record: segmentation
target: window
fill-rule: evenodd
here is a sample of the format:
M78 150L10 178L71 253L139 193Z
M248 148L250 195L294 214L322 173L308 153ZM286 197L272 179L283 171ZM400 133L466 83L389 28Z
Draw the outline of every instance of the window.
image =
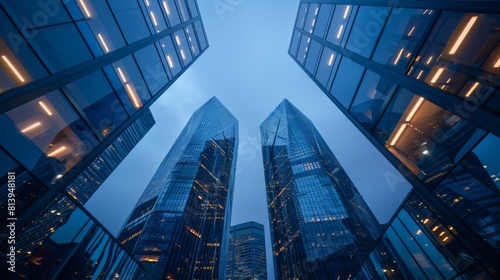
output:
M330 92L345 108L349 108L364 71L366 69L358 64L343 56Z
M127 0L129 1L119 0L111 0L108 1L113 13L120 28L123 33L126 40L129 44L139 40L145 38L151 34L149 30L143 15L137 1ZM162 17L159 14L158 17Z
M41 181L48 185L54 184L60 179L88 153L95 147L98 143L89 127L84 123L59 91L54 91L0 115L0 123L7 137L0 138L0 144L28 169L34 173Z

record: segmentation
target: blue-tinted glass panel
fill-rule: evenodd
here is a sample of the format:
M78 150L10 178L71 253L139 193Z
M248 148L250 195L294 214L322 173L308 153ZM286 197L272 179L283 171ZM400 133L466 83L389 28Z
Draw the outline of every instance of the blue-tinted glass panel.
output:
M305 22L303 29L305 31L311 33L313 32L314 26L316 22L316 17L319 11L319 4L309 4L309 6Z
M207 39L205 35L205 32L201 23L201 21L196 21L194 25L195 27L195 31L198 38L198 41L200 45L200 49L202 50L206 50L204 49L207 48L208 44Z
M414 9L407 9L399 8L392 11L387 23L384 28L380 41L377 45L373 58L374 61L400 69L405 69L409 61L411 61L415 56L418 43L428 26L432 18L432 17L429 13L423 14L424 10Z
M371 130L374 123L378 118L382 107L387 97L396 86L387 79L383 78L379 75L369 70L367 70L359 87L352 105L349 110L353 115L367 130Z
M27 83L33 80L47 76L47 72L43 67L38 58L34 54L27 43L26 45L21 36L14 27L4 12L0 9L0 26L3 26L0 30L0 51L1 55L0 64L0 93L7 90Z
M359 8L347 42L346 48L363 56L370 57L375 45L379 38L382 28L385 24L386 19L389 13L389 9L386 7L381 7L361 6Z
M295 26L301 29L303 28L305 21L307 13L308 5L307 3L301 3L299 7L298 13L296 21Z
M294 31L292 37L291 45L290 46L289 53L294 57L296 57L299 44L301 36L300 32L296 31Z
M151 93L157 94L160 90L169 80L167 77L165 70L159 56L155 45L150 45L134 53L134 57L135 57L140 69L144 76L146 82Z
M310 49L308 50L306 63L305 66L308 72L314 75L315 71L315 68L322 48L321 44L317 42L313 39L310 45Z
M190 63L192 59L191 50L190 52L189 46L189 42L183 29L174 33L174 36L177 48L178 48L180 56L184 66Z
M329 41L335 44L340 45L341 41L345 42L344 34L346 34L346 30L349 29L349 21L354 10L356 6L348 5L336 5L334 8L334 13L331 20L326 38Z
M128 118L128 116L105 76L100 70L64 86L66 90L76 101L83 110L89 119L91 120L99 135L105 137L109 134Z
M364 71L366 69L358 64L343 56L330 92L345 108L349 108Z
M500 138L490 134L480 142L478 146L470 153L445 177L434 191L448 206L454 212L465 221L473 230L490 244L494 248L500 252L500 166L497 155L500 153Z
M324 87L328 89L328 84L329 78L332 72L332 70L338 67L338 60L340 60L335 52L328 48L329 47L325 47L324 46L322 55L318 65L317 73L316 74L316 78Z
M170 35L164 39L160 40L165 58L167 62L167 65L170 70L171 74L175 77L182 69L182 65L181 64L178 56L176 47L174 45L173 39Z
M124 36L126 40L129 44L144 38L151 34L145 20L142 12L137 2L133 0L110 0L108 2L111 7L113 13Z
M191 18L193 18L199 16L199 14L196 2L195 0L188 0L187 2L191 16Z
M16 158L26 168L34 173L38 179L47 185L53 184L60 179L88 153L98 144L92 131L81 119L59 91L54 91L0 115L0 124L6 136L0 139L0 144Z
M180 15L179 15L176 4L175 5L175 0L162 0L162 7L164 12L167 16L170 28L181 23Z
M320 6L318 15L317 15L313 34L322 38L324 37L329 23L330 21L330 16L332 12L333 8L333 5L329 4L321 4Z

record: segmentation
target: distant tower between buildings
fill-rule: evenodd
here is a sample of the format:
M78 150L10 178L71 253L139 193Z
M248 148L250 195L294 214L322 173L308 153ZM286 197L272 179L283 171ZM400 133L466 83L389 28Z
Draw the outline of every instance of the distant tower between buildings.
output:
M380 232L380 225L355 187L311 121L287 100L285 99L261 125L262 148L272 245L276 279L346 279L354 273L371 251L371 247Z
M131 251L142 264L148 268L150 279L224 279L228 246L238 139L238 122L230 112L214 96L194 113L154 175L124 226L118 238L122 245Z
M226 279L231 280L241 280L245 279L260 280L267 280L267 267L266 258L265 235L264 226L256 222L247 222L230 227L230 241L226 274Z

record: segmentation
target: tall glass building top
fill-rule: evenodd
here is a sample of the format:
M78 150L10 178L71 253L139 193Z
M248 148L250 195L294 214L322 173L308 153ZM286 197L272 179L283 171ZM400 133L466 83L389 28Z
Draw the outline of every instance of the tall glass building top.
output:
M254 222L246 222L246 223L235 225L230 227L229 249L226 275L226 279L236 280L241 279L266 280L268 279L267 274L266 251L264 225Z
M381 226L311 121L287 100L284 100L261 125L261 134L267 197L275 270L277 279L344 279L354 274L371 250L374 242L381 233Z
M234 117L214 96L193 114L148 185L118 237L123 245L131 250L136 258L150 269L151 279L208 279L224 279L226 275L226 262L228 245L238 138L238 122Z
M390 244L400 254L404 254L399 264L424 269L434 266L437 270L449 267L450 275L443 272L426 274L410 269L404 277L465 277L495 277L499 272L500 251L498 245L499 227L499 181L500 161L492 155L497 149L500 133L500 101L498 97L500 66L500 52L498 30L500 26L500 9L496 1L467 2L463 1L399 1L395 3L385 1L329 0L323 1L301 0L289 48L289 55L347 117L406 178L414 187L414 193L395 216L393 223L402 222L397 226L392 225L384 235L388 237L392 227L402 240L407 237L399 229L400 225L418 232L429 239L417 246L432 246L446 259L447 265L439 268L440 264L425 261L438 255L427 252L427 257L417 258L418 250L405 243L406 248ZM410 211L412 198L435 211L418 213ZM405 211L416 220L419 228L402 218ZM430 228L433 215L445 221ZM393 268L387 267L379 270L385 278ZM475 244L473 249L454 244ZM468 266L459 264L462 257L467 260Z

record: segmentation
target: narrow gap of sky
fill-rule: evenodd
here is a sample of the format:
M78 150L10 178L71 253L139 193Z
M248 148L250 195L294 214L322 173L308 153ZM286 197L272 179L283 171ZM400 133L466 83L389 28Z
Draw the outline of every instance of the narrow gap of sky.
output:
M395 197L403 197L406 192L389 189L387 175L397 175L396 171L346 118L314 83L287 54L299 2L287 0L231 0L199 0L199 5L210 47L157 101L151 108L157 123L94 195L86 206L112 233L116 235L154 173L193 112L214 95L239 119L240 135L239 149L233 205L232 225L254 220L265 226L269 279L274 279L263 167L261 151L259 126L275 107L286 98L311 119L370 206L381 211L374 211L380 222L388 221L397 205L385 211L387 201L379 198L390 193ZM403 191L408 187L403 183L399 182Z

